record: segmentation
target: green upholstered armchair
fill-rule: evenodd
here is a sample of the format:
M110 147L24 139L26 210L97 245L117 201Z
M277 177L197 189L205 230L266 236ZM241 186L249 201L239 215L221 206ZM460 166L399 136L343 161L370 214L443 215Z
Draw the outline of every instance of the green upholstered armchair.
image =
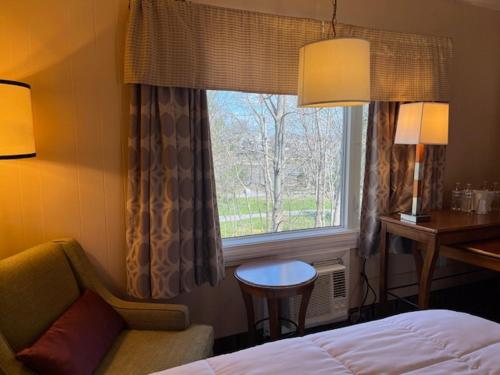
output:
M8 375L34 374L15 359L15 352L32 344L79 296L84 289L90 289L97 293L105 300L124 318L128 327L117 339L98 369L96 374L146 374L208 357L212 354L213 338L213 331L210 326L198 325L190 325L187 307L182 305L130 302L117 298L102 284L80 245L75 240L66 239L54 241L31 248L18 254L0 261L0 373Z

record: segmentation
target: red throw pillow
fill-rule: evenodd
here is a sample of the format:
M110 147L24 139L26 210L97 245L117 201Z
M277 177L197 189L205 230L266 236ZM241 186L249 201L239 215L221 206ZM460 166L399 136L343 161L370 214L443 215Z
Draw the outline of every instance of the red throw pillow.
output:
M123 318L99 296L90 290L86 290L52 325L32 346L17 353L16 357L31 369L42 375L48 374L53 375L91 375L97 367L110 348L117 337L123 329L125 324Z

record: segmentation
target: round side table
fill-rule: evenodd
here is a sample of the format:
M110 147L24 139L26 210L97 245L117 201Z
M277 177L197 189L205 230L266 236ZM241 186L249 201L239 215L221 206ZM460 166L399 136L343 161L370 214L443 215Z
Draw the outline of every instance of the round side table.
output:
M238 282L240 287L246 308L248 325L249 341L251 345L255 345L256 328L254 308L252 296L267 298L269 315L270 333L272 341L279 339L281 332L279 309L279 300L298 295L302 295L297 326L297 331L300 336L304 335L305 317L310 297L313 290L315 281L318 276L315 268L305 262L294 260L272 260L268 261L245 264L237 268L234 275Z

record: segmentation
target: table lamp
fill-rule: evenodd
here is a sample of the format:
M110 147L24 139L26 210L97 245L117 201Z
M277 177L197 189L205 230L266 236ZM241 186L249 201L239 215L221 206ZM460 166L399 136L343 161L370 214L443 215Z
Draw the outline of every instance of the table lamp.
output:
M425 145L448 145L449 104L445 103L423 102L414 103L402 104L399 111L395 140L395 144L407 144L416 145L414 177L412 204L411 213L401 213L401 220L416 223L430 221L430 215L422 212L422 191L424 168L424 159Z
M6 80L0 80L0 159L15 159L35 157L36 155L33 128L33 123L31 103L31 88L29 84L21 82Z

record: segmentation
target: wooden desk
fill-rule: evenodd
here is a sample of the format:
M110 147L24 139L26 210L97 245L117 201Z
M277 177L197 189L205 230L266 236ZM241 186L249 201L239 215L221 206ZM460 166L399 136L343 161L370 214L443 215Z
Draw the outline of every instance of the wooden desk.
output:
M424 245L424 257L415 245L413 249L419 283L419 297L418 304L420 309L428 309L429 296L436 260L441 255L476 265L483 266L492 262L485 263L485 259L480 260L480 256L476 251L476 255L466 246L459 249L452 246L469 242L500 238L500 212L483 215L469 214L445 210L431 212L432 218L430 222L416 224L400 221L399 215L381 216L380 271L379 298L381 303L387 302L388 247L388 235L391 234L407 238ZM476 264L469 259L476 258Z

